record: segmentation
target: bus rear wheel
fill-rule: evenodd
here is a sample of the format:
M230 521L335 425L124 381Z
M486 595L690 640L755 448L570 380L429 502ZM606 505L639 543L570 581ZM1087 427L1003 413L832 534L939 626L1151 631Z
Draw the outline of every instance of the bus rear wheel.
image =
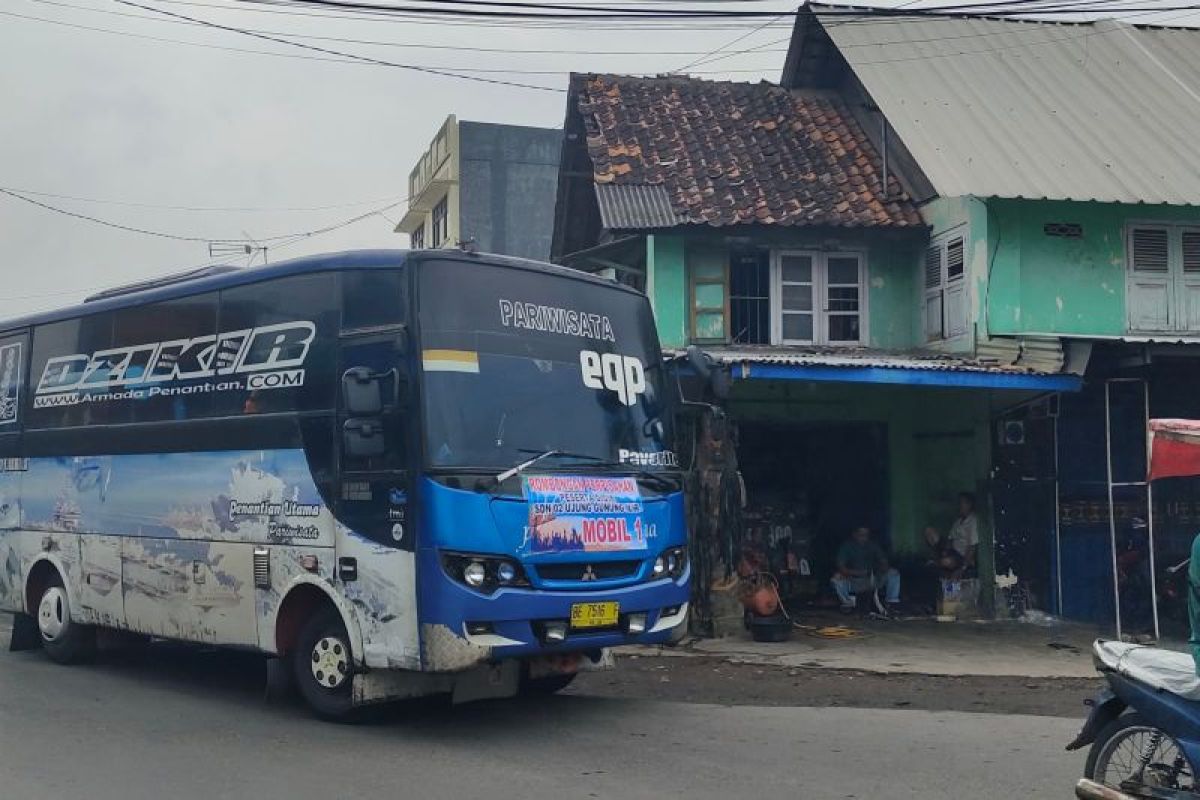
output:
M300 633L292 658L295 682L307 704L318 717L329 720L344 720L353 712L352 685L354 669L348 634L340 617L333 609L323 609L310 619Z
M38 603L36 619L44 650L53 661L60 664L74 664L90 659L95 653L96 634L94 628L84 625L73 619L69 599L61 578L56 572L43 590Z

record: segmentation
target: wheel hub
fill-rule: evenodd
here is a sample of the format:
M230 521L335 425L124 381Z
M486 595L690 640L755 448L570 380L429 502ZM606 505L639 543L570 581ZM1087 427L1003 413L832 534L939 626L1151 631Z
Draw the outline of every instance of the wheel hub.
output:
M339 637L322 637L314 646L310 657L312 674L317 683L326 689L337 689L345 682L349 674L348 648Z
M67 601L65 593L61 587L50 587L43 595L39 604L38 613L38 623L40 632L44 640L52 642L57 640L62 636L70 621Z

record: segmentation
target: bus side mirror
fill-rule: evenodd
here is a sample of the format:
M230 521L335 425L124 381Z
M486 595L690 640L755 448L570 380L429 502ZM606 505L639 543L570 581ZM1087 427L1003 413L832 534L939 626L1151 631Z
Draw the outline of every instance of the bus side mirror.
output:
M343 450L345 454L355 458L368 458L382 456L386 451L384 431L382 421L377 419L348 419L343 426Z
M382 376L365 367L354 367L347 370L342 377L343 406L347 414L353 417L367 417L376 416L382 413L383 404L380 380Z
M689 345L686 350L686 358L693 371L703 380L716 399L723 400L729 398L732 382L732 377L728 368L716 363L713 357L695 345Z

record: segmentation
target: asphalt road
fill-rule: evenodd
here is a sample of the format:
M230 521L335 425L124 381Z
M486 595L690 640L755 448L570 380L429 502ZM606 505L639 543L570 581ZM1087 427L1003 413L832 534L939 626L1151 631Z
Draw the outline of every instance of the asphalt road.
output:
M311 720L299 705L265 705L260 696L261 662L250 656L155 644L139 654L110 655L94 665L67 668L50 664L41 653L0 653L0 797L4 800L190 798L455 798L734 798L1069 798L1083 757L1061 751L1079 721L1055 717L881 709L730 706L575 695L532 701L503 701L451 708L435 701L401 705L360 725L333 725ZM0 615L0 642L6 645L8 620Z

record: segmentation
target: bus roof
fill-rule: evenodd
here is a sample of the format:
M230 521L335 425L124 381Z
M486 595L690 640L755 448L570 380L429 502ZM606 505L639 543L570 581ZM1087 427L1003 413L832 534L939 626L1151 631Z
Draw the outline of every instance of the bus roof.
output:
M457 250L437 250L415 251L377 249L348 251L302 257L259 267L222 269L207 267L100 291L93 295L95 299L75 305L0 322L0 332L156 302L164 301L287 276L335 270L393 268L406 262L433 258L483 262L558 275L632 292L637 291L612 281L569 268L518 258Z

